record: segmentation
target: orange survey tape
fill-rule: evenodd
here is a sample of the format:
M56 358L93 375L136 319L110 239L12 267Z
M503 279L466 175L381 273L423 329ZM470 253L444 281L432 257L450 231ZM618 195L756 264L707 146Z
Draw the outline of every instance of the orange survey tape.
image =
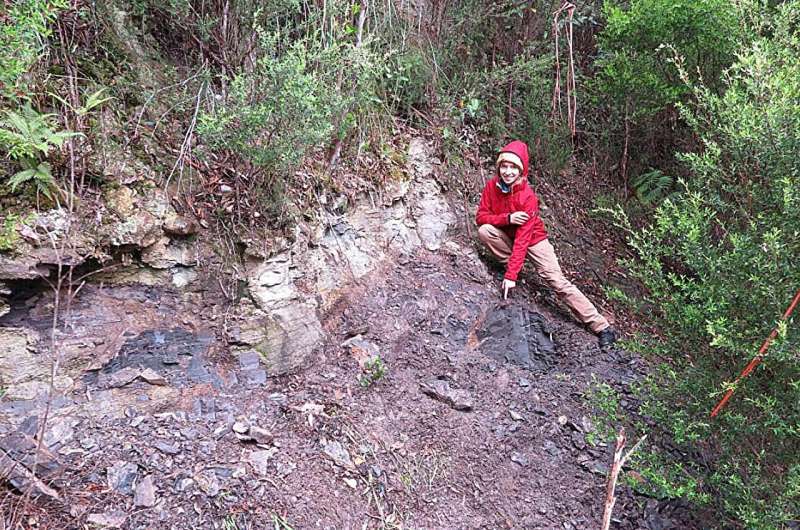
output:
M749 375L754 369L766 356L766 352L772 342L778 333L778 326L776 326L764 342L755 357L747 365L731 387L712 411L709 417L714 418L722 409L731 397L740 381ZM782 317L781 321L787 320L800 301L800 291L799 289L794 298Z

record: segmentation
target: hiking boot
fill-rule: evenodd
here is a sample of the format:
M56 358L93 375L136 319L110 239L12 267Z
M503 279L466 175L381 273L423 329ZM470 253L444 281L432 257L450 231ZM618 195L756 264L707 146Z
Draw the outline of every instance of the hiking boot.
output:
M599 332L598 337L599 347L604 348L610 346L617 340L617 336L615 331L612 327L608 327Z

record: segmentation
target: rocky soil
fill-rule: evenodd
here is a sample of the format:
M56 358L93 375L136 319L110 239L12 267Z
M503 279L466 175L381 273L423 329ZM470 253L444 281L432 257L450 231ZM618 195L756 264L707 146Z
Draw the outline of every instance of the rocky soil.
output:
M404 528L409 529L502 528L599 529L611 448L597 439L584 394L594 379L605 381L624 394L646 368L642 361L618 349L599 350L595 337L575 324L527 274L508 302L497 296L501 276L477 254L464 226L470 214L448 204L435 181L436 165L422 140L410 145L408 178L344 214L326 216L318 225L298 226L294 241L265 253L248 250L241 294L232 304L222 294L214 256L205 252L197 226L187 227L166 203L138 209L131 193L107 228L117 235L116 250L134 248L138 261L92 275L63 308L50 345L55 294L35 273L52 269L53 258L4 257L0 265L6 300L0 323L0 474L3 480L2 520L23 528L306 529ZM614 529L692 528L695 524L682 507L637 497L620 484ZM89 262L87 249L75 259Z

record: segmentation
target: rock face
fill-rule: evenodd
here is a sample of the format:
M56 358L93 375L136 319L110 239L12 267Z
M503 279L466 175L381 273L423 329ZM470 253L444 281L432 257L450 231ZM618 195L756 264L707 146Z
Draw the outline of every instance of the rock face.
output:
M48 211L29 215L24 221L18 222L15 228L18 237L11 252L0 252L0 280L36 279L45 276L60 263L66 265L81 265L94 247L91 234L86 231L77 229L77 223L65 209L59 208Z
M90 258L101 262L117 253L140 256L140 263L95 275L82 289L58 339L59 369L54 386L62 402L65 434L71 426L67 413L92 412L117 418L138 399L154 404L173 397L180 387L204 382L219 388L225 381L203 361L213 338L190 331L196 316L176 313L177 306L160 304L160 294L198 284L198 223L175 212L165 193L144 176L106 189L103 202L92 219L72 219L65 210L46 211L18 226L21 252L0 254L0 381L8 401L36 401L49 392L50 354L46 351L52 294L31 296L24 291L36 280L51 273L56 262L78 265ZM223 332L233 352L240 355L240 381L253 388L266 384L267 377L290 373L309 365L317 347L326 339L320 317L336 302L349 284L371 275L394 256L411 254L422 245L433 250L444 246L447 231L454 218L436 182L436 168L430 146L421 140L413 140L409 149L410 163L407 170L374 196L363 197L350 206L343 194L329 203L330 212L322 207L315 219L298 222L295 238L277 241L259 259L248 254L243 279L248 294L226 315ZM77 402L69 392L83 385L92 386L91 402ZM53 245L69 237L66 252ZM4 301L11 298L10 285L20 289L11 303ZM25 418L14 413L12 424L17 425ZM198 290L183 293L194 298ZM168 345L184 348L173 352Z
M64 209L55 209L34 215L17 225L18 241L13 253L0 251L0 280L30 280L48 276L60 264L77 266L84 263L88 257L104 259L113 255L116 247L142 251L142 261L157 270L180 266L194 266L197 262L196 246L190 237L197 232L198 226L194 221L178 215L170 205L168 198L162 190L152 187L139 191L126 186L118 186L105 191L103 205L88 219L81 219L80 214L72 215ZM175 236L174 241L167 234Z
M33 399L39 395L46 393L49 387L50 365L48 358L42 354L36 353L36 347L38 340L35 333L24 328L0 328L0 380L5 388L5 399ZM72 379L66 375L57 376L54 382L56 390L65 390L72 385Z
M435 179L435 164L439 162L434 157L430 146L423 140L419 138L413 138L409 147L409 157L410 163L415 173L415 184L412 194L412 213L417 225L417 231L425 247L429 250L438 250L444 242L447 230L455 221L455 217L446 201L438 184Z
M192 266L196 264L198 260L198 253L196 243L192 241L182 240L173 240L168 237L161 237L159 240L144 249L141 254L141 258L143 262L156 269L165 269L177 266Z
M313 351L325 336L316 312L317 304L313 299L302 294L294 283L290 273L291 257L287 252L249 267L247 273L249 290L257 307L244 304L241 309L238 327L233 332L233 340L260 353L270 375L286 374L296 370L305 364Z
M166 195L159 189L150 189L147 194L141 194L129 187L121 186L105 192L105 201L108 211L106 215L107 223L103 228L104 236L115 246L131 245L142 248L147 247L157 242L161 236L163 223L168 214L172 213Z
M412 139L409 149L410 164L408 169L411 179L391 183L384 192L380 204L364 200L343 216L322 212L321 223L316 228L298 224L294 245L267 259L251 262L247 268L247 286L254 303L242 302L234 314L227 331L228 339L238 352L259 351L269 375L279 375L294 371L308 363L313 352L325 337L318 313L326 310L339 298L342 288L374 272L380 263L393 255L411 252L422 244L430 250L437 250L444 244L448 227L454 223L455 217L435 180L435 167L432 149L423 139Z
M26 255L13 257L0 252L0 280L25 279L33 279L38 278L47 274L47 269L39 265L39 260L30 255Z
M454 224L455 217L443 197L439 186L434 180L426 179L414 191L415 199L413 215L417 223L417 231L425 247L430 251L438 250L442 245L445 239L445 235L450 225Z

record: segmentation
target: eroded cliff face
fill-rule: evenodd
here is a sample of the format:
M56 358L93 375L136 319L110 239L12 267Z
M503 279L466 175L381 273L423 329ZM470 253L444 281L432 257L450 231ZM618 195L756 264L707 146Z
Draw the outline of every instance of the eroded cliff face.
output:
M134 380L156 381L161 370L173 375L167 378L222 385L239 370L228 372L208 360L214 356L239 364L247 382L263 385L268 377L292 373L306 366L327 336L322 321L348 287L377 273L388 262L412 255L417 248L440 249L456 217L436 182L436 167L430 146L421 138L414 138L408 147L407 179L391 183L376 202L367 195L341 216L320 212L317 225L299 224L292 227L293 238L279 238L277 243L254 242L245 252L239 283L243 290L232 300L226 299L218 281L220 257L215 255L207 233L196 219L177 214L164 191L153 186L117 186L109 189L89 219L57 209L36 214L20 225L16 252L0 254L3 312L0 322L0 383L4 390L2 419L6 430L15 428L49 399L59 399L65 414L92 415L97 407L110 414L121 414L133 399L125 387ZM158 403L176 399L176 388L155 383L143 389L150 402ZM102 399L79 398L91 388L102 394ZM59 272L62 278L62 291L54 296ZM167 356L158 345L175 343ZM275 249L270 255L253 249L267 247ZM154 358L145 362L142 351Z

